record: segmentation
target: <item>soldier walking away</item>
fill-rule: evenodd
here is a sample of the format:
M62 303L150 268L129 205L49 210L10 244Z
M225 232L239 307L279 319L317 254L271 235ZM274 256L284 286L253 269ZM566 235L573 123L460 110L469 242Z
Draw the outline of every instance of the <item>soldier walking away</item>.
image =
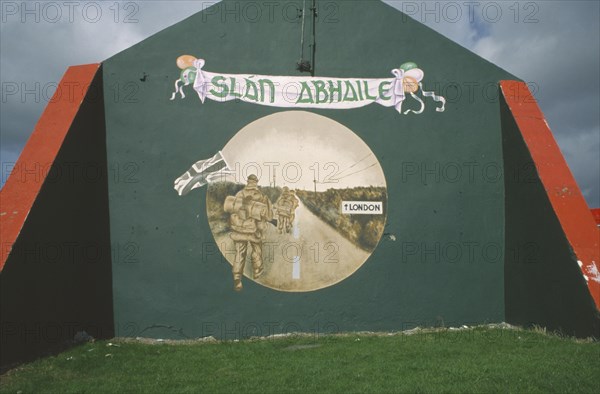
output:
M272 220L272 209L270 200L258 189L258 177L252 174L248 177L246 186L234 196L229 196L225 199L224 208L225 212L230 213L230 237L234 241L236 252L233 268L234 290L239 291L243 290L242 279L249 248L253 271L253 278L256 279L260 277L264 269L262 257L262 250L267 223Z
M290 233L293 223L295 216L295 211L299 204L297 199L293 193L288 187L284 187L281 195L274 205L276 209L278 217L278 227L279 233Z

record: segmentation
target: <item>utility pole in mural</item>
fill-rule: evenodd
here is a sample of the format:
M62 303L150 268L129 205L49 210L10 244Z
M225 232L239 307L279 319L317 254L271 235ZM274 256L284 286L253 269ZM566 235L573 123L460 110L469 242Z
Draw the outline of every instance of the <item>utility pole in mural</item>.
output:
M305 111L286 111L255 120L238 132L223 149L210 159L198 161L185 173L175 180L175 190L182 196L208 183L207 204L208 220L217 245L232 266L234 289L241 292L243 275L265 286L282 291L312 291L338 283L354 273L371 255L382 236L386 220L387 193L384 172L370 148L348 128L328 118ZM402 115L421 114L425 111L425 97L438 103L435 112L445 112L445 98L423 90L424 73L414 62L407 62L392 71L393 78L378 79L275 76L251 74L227 74L204 71L205 60L182 54L177 60L177 66L182 70L171 99L186 97L184 88L191 85L203 104L207 98L219 102L240 100L246 103L292 109L354 109L374 103L393 108ZM302 38L302 55L298 66L299 70L314 73L314 29L312 63L303 60L304 31ZM402 109L408 96L419 104L418 109ZM272 163L265 173L260 166L249 171L253 163ZM282 171L283 186L276 186L277 171ZM317 193L317 184L324 184L325 190ZM228 253L231 249L236 251L233 258ZM317 13L313 6L313 19ZM313 195L305 191L313 189ZM421 90L423 99L417 95Z

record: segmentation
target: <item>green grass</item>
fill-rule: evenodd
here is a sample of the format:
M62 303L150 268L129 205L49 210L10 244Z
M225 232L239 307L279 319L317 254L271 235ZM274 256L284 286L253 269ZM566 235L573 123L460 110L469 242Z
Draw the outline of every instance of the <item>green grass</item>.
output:
M186 344L148 344L124 341L101 341L82 345L55 356L24 365L1 376L0 389L1 393L58 392L175 392L274 393L297 392L474 392L478 393L499 392L531 393L570 392L597 392L600 367L600 343L563 338L534 331L478 328L469 330L428 332L409 335L375 335L303 336L245 341Z

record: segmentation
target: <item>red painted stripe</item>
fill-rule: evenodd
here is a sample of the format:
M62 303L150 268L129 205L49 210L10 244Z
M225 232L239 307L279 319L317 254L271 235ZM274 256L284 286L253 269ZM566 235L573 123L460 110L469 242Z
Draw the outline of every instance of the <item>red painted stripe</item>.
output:
M596 224L600 226L600 208L594 208L596 209L591 209L592 214L596 222Z
M69 67L60 82L55 93L42 114L10 175L0 193L0 237L1 241L0 272L8 258L11 249L18 237L43 184L86 94L101 64L90 64L86 65Z
M500 86L505 99L517 124L534 162L539 177L570 245L581 264L581 272L587 279L588 288L597 308L600 310L600 275L598 271L600 267L600 249L599 245L600 233L593 216L567 164L537 103L525 83L514 81L501 81Z

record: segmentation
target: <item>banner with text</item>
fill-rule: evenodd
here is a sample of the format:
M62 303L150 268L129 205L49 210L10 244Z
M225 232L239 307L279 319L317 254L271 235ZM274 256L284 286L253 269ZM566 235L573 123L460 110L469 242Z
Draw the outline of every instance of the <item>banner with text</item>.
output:
M425 73L413 63L405 63L400 68L392 70L393 78L376 79L280 76L273 76L250 74L229 74L209 72L202 69L205 63L204 59L195 59L188 54L178 58L178 64L182 69L181 78L175 82L175 90L170 100L174 100L177 94L184 98L183 86L192 85L203 104L206 99L222 102L237 100L261 105L288 108L350 109L362 107L374 103L387 107L393 107L399 112L405 114L411 113L420 114L425 111L425 102L417 94L420 89L423 97L430 97L440 104L435 110L442 113L445 109L446 98L423 90L421 82ZM403 103L408 95L420 104L420 108L402 110ZM191 57L186 62L179 59L187 57Z

